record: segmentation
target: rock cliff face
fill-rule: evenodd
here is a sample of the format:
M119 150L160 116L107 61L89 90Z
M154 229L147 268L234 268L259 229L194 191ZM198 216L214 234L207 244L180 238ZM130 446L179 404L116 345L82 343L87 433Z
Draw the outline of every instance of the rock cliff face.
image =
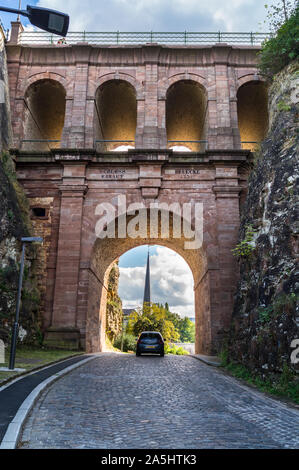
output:
M270 122L269 133L256 156L255 165L250 177L247 199L242 209L240 232L240 242L246 241L237 247L240 261L240 280L235 300L232 327L229 343L229 357L242 363L253 370L268 372L280 372L285 364L291 368L296 367L290 362L292 340L299 338L299 315L297 302L298 278L296 284L296 260L298 256L298 219L296 212L296 203L298 199L298 112L299 65L293 63L276 76L269 90L269 106Z
M4 37L0 26L0 339L8 342L14 316L19 274L19 265L21 250L20 238L31 234L32 229L29 214L29 206L25 194L16 179L14 164L7 151L11 141L11 131L9 101L9 93L7 83L6 55L4 45ZM19 339L23 341L36 341L40 339L40 325L38 305L39 301L39 290L36 283L36 247L27 247L24 275L22 302L20 314L20 322Z
M16 180L13 163L9 155L3 151L0 160L0 275L0 339L8 342L9 336L15 313L16 300L18 284L20 255L21 255L21 236L32 236L32 228L29 216L29 206L25 195ZM20 324L19 339L25 342L35 342L41 340L41 322L39 316L39 307L40 295L37 280L38 263L36 261L38 247L27 246L26 253L22 297L22 302L20 312Z
M109 339L113 342L116 337L121 333L122 329L122 323L123 317L122 304L121 300L118 295L119 273L118 263L115 263L112 267L109 275L108 288L107 298L106 319L106 332Z

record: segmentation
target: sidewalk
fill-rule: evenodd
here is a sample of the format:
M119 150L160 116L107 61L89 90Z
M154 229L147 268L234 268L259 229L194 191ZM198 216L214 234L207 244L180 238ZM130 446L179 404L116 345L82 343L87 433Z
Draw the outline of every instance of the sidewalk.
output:
M219 357L215 356L208 356L200 354L191 354L190 356L202 361L203 362L209 365L213 366L218 367L221 365L221 361Z
M86 359L89 355L84 354L73 358L66 359L51 366L47 366L39 371L29 373L29 374L16 379L13 383L9 383L0 388L0 444L10 423L14 418L18 410L24 401L34 388L38 386L42 382L51 376L74 364Z

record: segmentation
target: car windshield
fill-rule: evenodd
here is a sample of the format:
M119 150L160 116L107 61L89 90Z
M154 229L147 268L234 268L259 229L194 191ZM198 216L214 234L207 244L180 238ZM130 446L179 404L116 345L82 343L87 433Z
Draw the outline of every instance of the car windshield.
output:
M140 336L140 342L157 342L161 337L159 333L145 333Z

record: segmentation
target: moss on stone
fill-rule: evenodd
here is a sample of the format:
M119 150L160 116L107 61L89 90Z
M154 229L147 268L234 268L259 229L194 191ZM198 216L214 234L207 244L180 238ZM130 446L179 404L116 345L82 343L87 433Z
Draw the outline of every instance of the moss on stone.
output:
M123 315L121 298L118 295L119 271L118 265L116 262L112 267L109 275L108 286L107 300L106 315L106 333L109 340L113 343L116 337L121 333L122 329Z
M229 341L229 359L235 361L258 374L282 373L285 362L293 372L299 367L291 363L291 341L299 337L296 289L296 247L298 232L296 205L298 197L298 188L296 184L299 172L297 153L298 143L298 100L293 97L298 78L296 74L299 65L292 64L277 75L269 91L270 130L262 145L248 182L248 191L247 198L242 208L240 230L240 241L245 241L248 226L254 227L254 242L255 248L250 254L249 258L240 257L240 279L235 298L233 317Z
M15 313L17 290L18 286L19 266L21 251L21 244L20 240L22 236L29 236L33 234L29 213L29 204L23 189L18 183L16 177L14 163L10 155L6 152L2 152L0 160L0 197L1 201L0 212L0 337L7 342L10 336L11 327ZM26 252L25 267L20 315L20 323L23 332L22 339L24 343L40 343L41 320L39 310L39 292L37 284L36 247L27 245Z

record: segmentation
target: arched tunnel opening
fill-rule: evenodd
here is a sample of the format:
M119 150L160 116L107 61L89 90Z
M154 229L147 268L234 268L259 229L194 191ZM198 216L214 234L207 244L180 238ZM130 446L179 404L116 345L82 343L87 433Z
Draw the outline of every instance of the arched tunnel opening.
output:
M195 320L194 287L193 275L189 266L182 256L165 246L161 245L152 245L148 253L148 245L140 245L129 250L122 254L108 269L109 274L107 284L108 289L106 302L105 329L106 347L110 348L111 346L128 351L135 351L136 342L139 335L143 330L159 331L164 337L168 347L183 347L187 351L194 353L195 335ZM146 280L147 255L149 256L148 276ZM147 285L149 298L145 300L147 289Z
M25 117L24 136L22 148L26 150L49 150L49 148L59 148L62 133L64 125L65 113L65 98L66 94L62 85L54 80L44 79L33 83L28 89L25 95Z
M267 133L269 120L268 115L268 98L267 87L262 81L252 81L241 86L237 93L237 101L238 121L242 148L245 149L256 150L258 145L265 137Z
M131 84L123 80L112 80L103 84L97 91L95 103L96 108L95 117L95 139L96 149L100 151L125 150L135 147L135 138L137 119L137 103L135 90Z
M201 85L191 80L181 80L170 87L167 93L166 102L166 127L168 144L168 148L173 148L174 151L203 151L206 147L205 142L198 142L205 140L206 129L207 101L205 91Z
M143 245L160 246L159 250L165 247L177 254L182 263L188 265L189 276L192 280L187 282L191 291L186 293L182 273L178 273L177 279L168 285L165 278L162 283L163 276L152 277L152 285L161 296L152 299L160 303L167 302L174 308L174 312L184 313L188 307L184 304L186 300L191 305L196 319L195 338L195 350L200 351L203 347L204 339L208 325L204 318L206 313L202 310L203 304L202 299L205 299L205 310L209 304L209 295L205 285L199 282L206 268L206 253L202 246L191 250L185 246L187 239L183 232L180 237L173 237L174 226L176 219L173 214L163 210L159 213L157 226L155 216L152 222L150 212L145 209L141 211L142 215L147 217L147 224L144 228L146 232L137 237L115 238L102 238L102 234L95 242L91 255L87 297L87 312L84 339L84 346L88 352L104 350L106 338L107 301L110 271L115 261L130 250ZM136 220L130 215L125 219L129 230L134 226ZM118 218L108 223L109 229L115 228L115 233L118 233ZM144 272L139 280L141 296L144 288ZM175 259L169 273L174 273L180 262ZM156 238L151 238L151 223L157 228ZM170 237L166 237L164 225L169 223ZM131 272L134 280L138 283L138 272ZM163 282L167 284L164 289L169 295L164 295L161 290ZM139 285L133 285L132 293L137 293ZM165 266L161 272L167 272L166 257ZM180 305L174 301L183 300ZM159 260L164 259L160 252ZM189 300L194 297L194 303ZM123 300L130 301L129 297ZM180 218L181 224L184 219ZM171 290L174 295L170 296Z

